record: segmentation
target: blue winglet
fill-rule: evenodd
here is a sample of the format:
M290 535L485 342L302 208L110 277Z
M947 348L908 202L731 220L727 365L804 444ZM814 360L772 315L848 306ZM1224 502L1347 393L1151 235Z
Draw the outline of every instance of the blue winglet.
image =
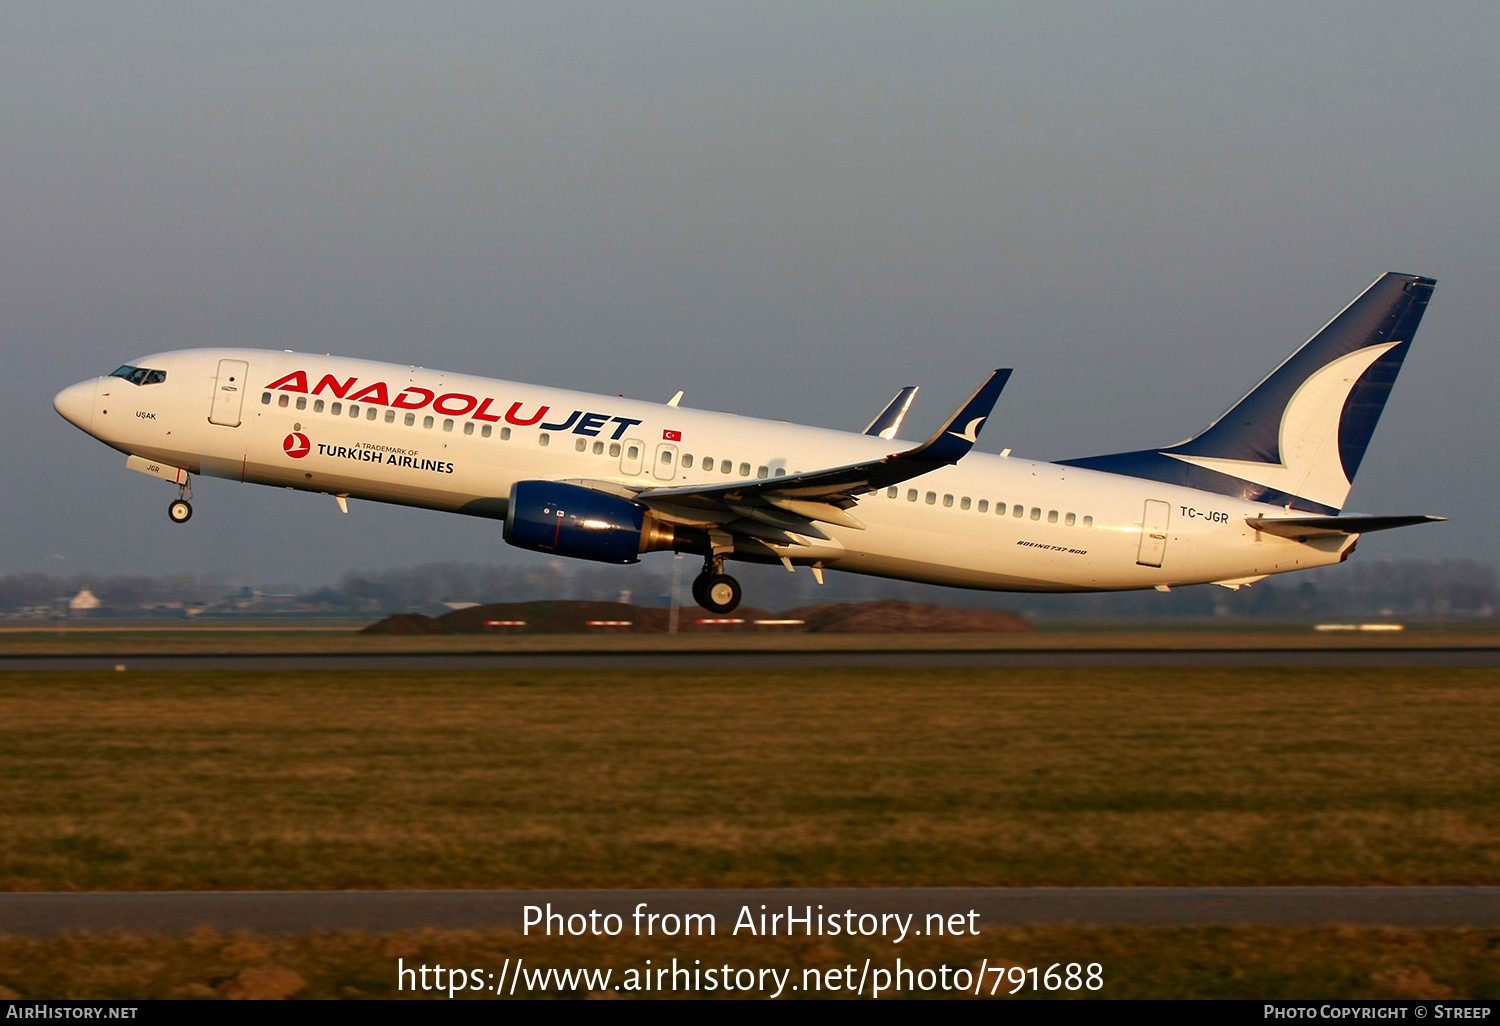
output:
M918 386L905 386L900 390L889 404L870 424L865 430L863 434L888 438L894 438L904 417L908 411L918 390Z
M933 437L922 445L896 455L901 460L916 460L938 464L954 464L969 452L977 441L979 433L1012 373L1012 369L997 369Z

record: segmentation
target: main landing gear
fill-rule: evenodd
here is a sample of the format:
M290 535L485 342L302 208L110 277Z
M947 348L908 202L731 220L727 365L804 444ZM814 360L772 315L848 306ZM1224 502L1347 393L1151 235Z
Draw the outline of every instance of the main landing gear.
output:
M742 589L736 579L723 572L723 558L711 556L705 560L704 569L694 580L691 587L693 599L702 607L717 614L725 614L734 610L741 603Z
M181 524L186 522L191 518L193 511L189 500L192 496L190 477L179 485L179 497L170 504L168 510L169 518L175 523Z

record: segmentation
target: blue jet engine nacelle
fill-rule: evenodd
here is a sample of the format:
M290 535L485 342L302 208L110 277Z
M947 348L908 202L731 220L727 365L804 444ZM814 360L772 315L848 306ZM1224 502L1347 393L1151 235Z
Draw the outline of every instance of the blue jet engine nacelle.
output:
M518 481L511 489L503 539L516 547L615 564L637 563L641 552L671 548L674 540L673 528L652 518L646 507L623 498L571 484L538 480Z

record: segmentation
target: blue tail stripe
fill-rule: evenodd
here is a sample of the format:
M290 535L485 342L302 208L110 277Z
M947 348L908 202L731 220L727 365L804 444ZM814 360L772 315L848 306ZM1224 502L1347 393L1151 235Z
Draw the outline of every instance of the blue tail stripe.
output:
M1279 436L1282 415L1297 388L1319 369L1340 357L1372 345L1395 341L1410 341L1426 307L1435 280L1387 272L1249 394L1203 432L1188 442L1162 450L1192 455L1273 463L1280 463Z
M1334 360L1371 346L1400 342L1369 366L1349 394L1341 414L1338 437L1340 460L1347 480L1353 480L1431 296L1435 279L1387 272L1239 402L1196 437L1171 447L1066 460L1063 464L1177 484L1313 512L1338 512L1325 505L1162 455L1169 453L1276 465L1281 463L1280 436L1283 415L1296 391L1311 376Z
M1346 478L1353 481L1411 343L1404 342L1392 349L1373 364L1360 378L1345 403L1341 417L1339 431L1339 451Z

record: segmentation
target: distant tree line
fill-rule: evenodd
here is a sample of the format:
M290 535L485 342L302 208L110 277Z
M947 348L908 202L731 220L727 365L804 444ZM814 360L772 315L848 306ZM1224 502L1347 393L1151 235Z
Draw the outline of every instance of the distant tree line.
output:
M820 587L805 569L789 575L781 566L740 565L735 571L745 585L746 605L774 611L819 603L895 599L939 605L1015 610L1037 618L1229 617L1298 620L1338 617L1467 620L1493 617L1497 603L1496 567L1472 560L1391 560L1358 563L1269 578L1237 591L1207 586L1141 592L1041 594L968 591L831 572ZM557 562L529 567L446 562L375 571L349 571L335 584L313 589L253 587L210 576L179 575L162 577L23 574L0 576L0 613L7 616L59 614L69 598L86 588L100 600L100 616L181 615L187 608L198 614L294 613L365 617L401 612L440 612L454 604L528 601L542 599L625 600L650 607L670 603L674 564L666 558L623 567ZM691 605L686 592L699 561L685 556L677 565L679 602Z

